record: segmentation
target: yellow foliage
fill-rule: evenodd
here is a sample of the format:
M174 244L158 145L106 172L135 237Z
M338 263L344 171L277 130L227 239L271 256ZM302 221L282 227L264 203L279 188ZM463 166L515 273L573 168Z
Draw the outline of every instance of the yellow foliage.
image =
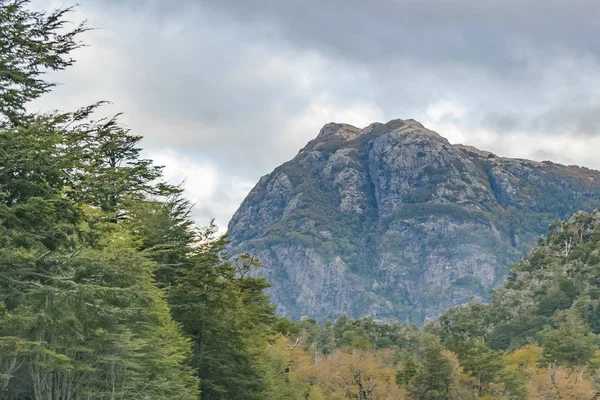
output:
M322 388L324 393L332 398L339 397L340 392L344 394L344 398L363 398L383 400L402 399L406 396L395 382L396 368L391 350L370 351L366 350L356 350L351 353L347 353L337 349L331 354L319 361L313 363L309 376L314 377L314 384Z
M594 357L590 360L590 364L593 369L600 369L600 350L597 350L595 353Z
M306 350L301 346L290 342L287 338L279 337L269 346L268 357L271 361L271 370L281 371L274 378L270 386L279 387L269 399L283 399L282 392L291 399L296 398L315 400L342 400L358 398L363 398L371 400L401 400L407 398L404 392L395 382L395 377L397 370L393 350L355 350L349 353L339 349L326 356L316 351Z
M584 369L576 372L569 368L550 366L547 368L541 368L540 363L543 353L543 349L536 345L527 345L511 353L506 355L507 366L507 370L522 372L527 380L527 385L528 399L532 400L575 399L581 400L594 398L595 391L591 383L586 377Z
M528 399L535 400L549 400L560 399L565 400L576 399L580 400L593 399L596 393L591 383L584 377L583 370L578 373L568 368L560 368L552 367L547 369L541 368L532 368L530 371L530 376L528 384Z
M460 365L457 355L449 350L444 350L443 353L444 357L449 361L452 369L452 374L450 388L450 397L453 399L470 400L474 400L478 398L476 393L473 389L477 383L475 378L469 374L464 372L462 367Z
M543 353L543 349L539 346L530 344L516 350L512 353L506 355L507 369L511 371L522 371L532 367L536 367L539 363L542 357Z

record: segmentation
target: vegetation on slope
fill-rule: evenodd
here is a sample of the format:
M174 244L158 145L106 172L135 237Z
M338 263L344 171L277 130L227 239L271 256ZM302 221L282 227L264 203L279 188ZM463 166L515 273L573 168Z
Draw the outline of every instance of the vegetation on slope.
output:
M567 222L558 221L550 227L550 234L520 263L514 266L505 285L493 294L493 301L489 304L476 303L449 310L422 331L408 325L382 325L369 320L349 320L344 317L319 325L313 320L298 321L287 338L282 337L273 347L283 346L283 354L292 366L293 376L301 382L310 382L314 387L302 389L309 393L319 393L314 398L377 398L450 399L595 399L600 388L599 313L600 293L600 210L593 213L578 213ZM401 392L395 392L386 385L393 380L400 388Z

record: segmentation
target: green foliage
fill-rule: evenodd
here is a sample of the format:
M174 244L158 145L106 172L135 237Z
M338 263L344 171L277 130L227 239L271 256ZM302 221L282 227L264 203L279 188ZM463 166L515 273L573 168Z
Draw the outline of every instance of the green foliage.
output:
M195 246L200 239L198 230L190 218L191 204L178 193L174 193L162 201L148 200L128 202L125 211L127 218L122 222L136 239L137 247L151 257L158 265L155 275L156 284L162 288L172 285L182 274L186 270L193 266L193 256L196 250Z
M457 353L462 367L476 378L483 394L489 388L496 387L500 381L512 393L520 393L523 379L503 367L502 350L516 351L529 344L542 346L539 364L550 368L585 369L593 366L599 342L597 336L599 322L598 301L600 294L598 290L600 235L600 210L592 214L578 213L567 222L557 221L551 225L547 238L540 240L538 245L524 260L513 267L505 285L494 293L490 305L473 304L448 310L425 329L440 336L447 347Z
M274 309L268 298L262 291L269 286L264 279L252 277L249 273L258 266L256 260L244 255L233 264L227 261L224 252L225 238L214 238L215 228L210 228L200 234L202 244L193 258L194 263L192 267L184 271L169 290L169 301L175 319L181 323L185 334L192 339L193 349L191 364L198 371L203 399L260 399L265 388L265 383L259 365L259 358L272 322Z
M567 313L561 313L556 316L557 321L555 326L547 329L541 333L542 342L544 350L544 361L551 364L555 363L572 367L577 366L585 365L593 358L598 347L598 339L595 334L591 333L589 327L578 318Z
M31 395L40 398L62 399L69 394L91 398L103 398L107 396L137 396L150 399L172 398L175 391L179 399L192 399L197 396L196 381L191 369L184 364L190 352L189 343L182 337L170 314L161 292L154 284L153 275L156 264L133 246L128 233L112 223L103 228L94 246L82 244L74 250L62 248L41 254L35 250L24 251L16 247L2 249L4 262L0 263L5 309L0 320L0 341L18 339L23 345L23 350L13 353L3 346L2 358L7 360L3 374L8 398Z
M163 292L154 282L159 259L142 247L155 239L133 222L153 196L171 193L172 189L160 183L160 169L147 160L140 160L136 143L141 139L118 127L114 118L108 122L91 120L90 116L102 103L70 113L27 115L23 112L25 102L49 90L53 85L41 80L43 69L61 69L71 64L67 54L78 46L74 38L86 28L65 31L67 9L47 14L26 10L26 1L0 1L0 157L0 397L7 399L63 400L76 398L97 399L122 398L191 400L199 398L198 379L188 362L192 347L172 317Z
M60 70L72 65L73 61L68 54L82 45L77 41L79 35L86 30L85 24L81 24L70 30L65 29L68 25L66 17L72 8L63 8L49 13L32 11L26 8L28 1L18 0L0 0L0 71L0 124L17 124L24 119L24 107L26 103L49 91L54 85L41 78L46 70Z
M525 316L499 323L487 337L486 345L495 350L508 349L513 350L529 343L537 343L537 334L547 326L551 324L551 318L540 315Z
M413 355L409 355L407 361L405 361L403 371L397 376L412 393L414 398L426 400L441 400L450 398L450 388L452 376L452 367L449 360L442 353L443 349L437 337L432 337L424 336L421 340L420 345L416 354L420 362L417 364Z
M151 196L165 196L177 194L181 190L161 182L155 182L162 177L162 167L157 166L150 160L140 158L141 149L137 146L142 137L130 135L129 131L120 126L116 116L108 120L88 121L77 126L75 131L69 135L69 147L75 149L80 162L80 168L72 177L73 195L77 201L100 207L103 211L117 211L119 205L131 201L137 201L145 199ZM88 114L103 103L99 103L85 110Z

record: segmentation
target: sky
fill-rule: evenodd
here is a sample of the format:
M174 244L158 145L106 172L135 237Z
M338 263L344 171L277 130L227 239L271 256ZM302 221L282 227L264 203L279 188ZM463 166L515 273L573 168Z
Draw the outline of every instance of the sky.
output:
M81 38L86 46L75 53L76 64L68 70L50 74L50 79L59 84L52 93L32 103L32 110L71 110L104 99L112 102L103 113L123 113L121 120L135 135L143 135L144 155L165 166L166 178L173 183L185 182L187 197L195 203L194 218L203 226L213 219L222 229L259 178L291 158L329 122L341 122L363 127L373 122L413 118L447 138L451 142L469 144L502 156L554 161L600 169L600 2L596 0L371 0L78 0L79 5L71 15L73 21L87 20L92 29ZM32 0L32 8L47 9L71 5L68 0Z

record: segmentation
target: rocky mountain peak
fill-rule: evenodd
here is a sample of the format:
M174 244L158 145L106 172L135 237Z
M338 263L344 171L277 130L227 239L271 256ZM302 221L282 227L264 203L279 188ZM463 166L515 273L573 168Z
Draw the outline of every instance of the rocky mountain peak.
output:
M352 140L362 135L369 134L379 135L391 132L420 135L428 135L445 140L437 133L426 128L420 123L413 119L401 120L403 119L394 119L384 124L379 122L373 123L362 129L356 127L348 124L330 122L324 125L317 136L316 140L321 141L333 137L341 138L347 140Z
M446 307L463 303L474 297L484 300L490 291L502 282L510 266L531 248L553 219L567 217L579 210L590 211L600 205L600 172L577 167L505 158L468 146L451 144L443 137L414 120L397 119L384 123L374 123L362 129L346 124L327 124L313 140L292 159L261 179L245 200L228 225L233 253L247 251L259 257L265 265L263 273L274 284L270 292L281 313L293 318L305 315L322 319L345 313L355 317L398 318L418 323L434 316Z
M340 124L331 122L323 126L318 135L316 139L325 139L333 136L340 137L347 140L356 138L360 134L361 130L360 129L348 124Z

